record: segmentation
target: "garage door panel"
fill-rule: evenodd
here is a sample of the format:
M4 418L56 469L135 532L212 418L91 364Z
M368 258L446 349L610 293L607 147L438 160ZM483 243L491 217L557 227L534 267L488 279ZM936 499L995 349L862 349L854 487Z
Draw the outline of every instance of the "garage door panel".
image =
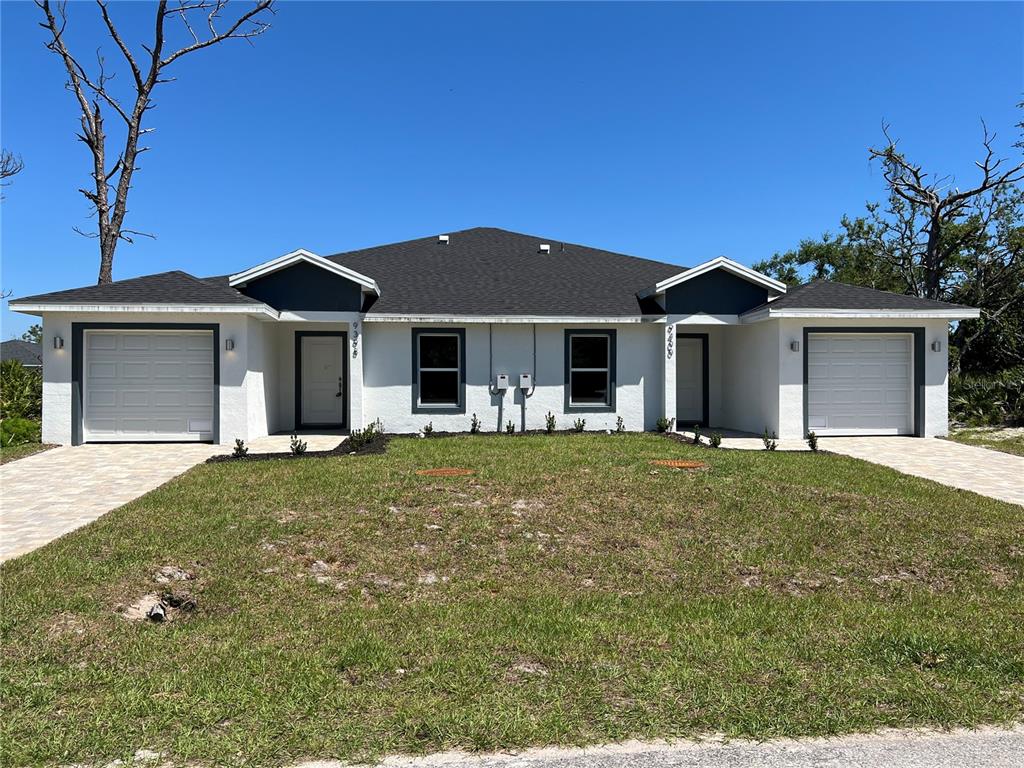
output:
M814 333L809 335L807 345L807 409L808 427L822 434L901 434L913 432L912 361L911 335L907 334Z
M83 429L85 440L208 440L213 438L214 374L212 333L207 331L87 331L85 335L85 366Z

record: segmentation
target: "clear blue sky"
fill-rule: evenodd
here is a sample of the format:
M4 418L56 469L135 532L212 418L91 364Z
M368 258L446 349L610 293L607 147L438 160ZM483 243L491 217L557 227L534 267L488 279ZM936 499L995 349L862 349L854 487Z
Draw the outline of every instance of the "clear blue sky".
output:
M174 66L177 82L160 87L148 125L156 128L133 187L128 225L159 236L117 249L115 279L179 268L197 275L226 274L299 247L327 253L487 224L688 265L723 254L748 264L836 226L840 217L881 196L881 173L867 162L866 146L880 141L880 123L886 118L913 158L968 180L978 153L981 117L999 132L1000 149L1011 155L1021 96L1024 4L849 4L346 4L282 3L270 31L252 46L236 41L182 60ZM87 182L88 152L75 140L76 107L57 59L45 49L33 4L3 2L2 20L2 143L26 162L2 205L2 287L18 296L94 283L98 265L98 245L71 230L89 224L87 203L76 190ZM123 81L129 76L100 28L93 4L71 3L68 41L86 60L100 44ZM128 38L141 43L150 31L152 6L142 2L110 6ZM2 336L18 335L32 320L4 307Z

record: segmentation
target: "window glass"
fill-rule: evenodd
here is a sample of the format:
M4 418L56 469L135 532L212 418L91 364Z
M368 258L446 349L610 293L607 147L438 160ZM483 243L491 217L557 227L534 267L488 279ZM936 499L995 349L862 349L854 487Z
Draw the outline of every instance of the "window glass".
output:
M420 334L418 338L418 362L419 404L427 406L458 406L461 388L460 375L460 337L455 334Z
M604 334L576 335L570 337L569 401L571 405L611 405L610 378L610 337Z
M593 336L573 336L571 340L571 368L608 368L608 337L604 335L595 335Z

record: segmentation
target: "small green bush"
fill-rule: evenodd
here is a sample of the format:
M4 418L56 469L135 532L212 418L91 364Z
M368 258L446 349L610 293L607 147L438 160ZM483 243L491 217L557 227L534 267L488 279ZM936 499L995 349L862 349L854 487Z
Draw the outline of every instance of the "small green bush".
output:
M615 432L621 434L625 432L625 427L624 420L622 416L618 416L617 419Z
M586 421L580 418L576 418L573 425L574 430L578 433L582 433L585 429Z
M813 430L807 432L805 439L809 447L812 452L818 452L818 437Z
M545 417L545 430L548 434L552 434L556 428L556 419L554 415L549 411Z
M422 432L424 436L428 437L432 434L434 430L433 425L431 420L423 427Z
M658 432L662 433L667 432L671 424L671 422L668 418L664 417L659 417L656 422L656 428Z
M718 431L710 433L709 442L712 448L719 448L721 444L722 440L722 436Z
M42 411L42 376L41 369L24 367L19 361L7 360L0 363L0 418L17 417L27 419L40 419Z
M298 438L297 434L292 434L290 441L290 449L292 454L296 456L301 456L307 451L307 442Z
M476 434L480 433L481 429L481 423L478 418L476 413L473 413L472 416L470 428L470 434Z
M699 424L693 424L693 431L694 432L693 443L696 445L700 445L702 441L702 438Z
M245 444L244 439L236 438L234 442L234 447L231 455L236 458L241 458L247 455L249 449Z
M355 430L349 435L348 446L352 451L358 451L378 437L383 434L383 425L382 420L378 419L368 424L361 430Z
M505 426L505 430L508 435L513 435L515 432L515 426L513 421L509 420Z
M4 447L10 447L27 443L40 443L40 426L39 422L19 417L11 417L0 420L0 444Z
M766 426L762 436L762 440L764 445L764 449L768 451L775 451L777 448L777 437L774 431L770 432Z

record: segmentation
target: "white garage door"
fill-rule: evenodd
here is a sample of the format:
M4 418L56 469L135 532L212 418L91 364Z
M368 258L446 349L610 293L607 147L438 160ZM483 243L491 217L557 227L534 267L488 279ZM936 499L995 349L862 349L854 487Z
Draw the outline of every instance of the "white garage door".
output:
M83 436L85 441L198 441L213 439L214 395L213 336L211 331L97 331L85 331L84 352Z
M912 338L910 334L844 334L810 334L808 338L807 387L808 428L821 435L912 434L914 430L913 415L913 371Z

